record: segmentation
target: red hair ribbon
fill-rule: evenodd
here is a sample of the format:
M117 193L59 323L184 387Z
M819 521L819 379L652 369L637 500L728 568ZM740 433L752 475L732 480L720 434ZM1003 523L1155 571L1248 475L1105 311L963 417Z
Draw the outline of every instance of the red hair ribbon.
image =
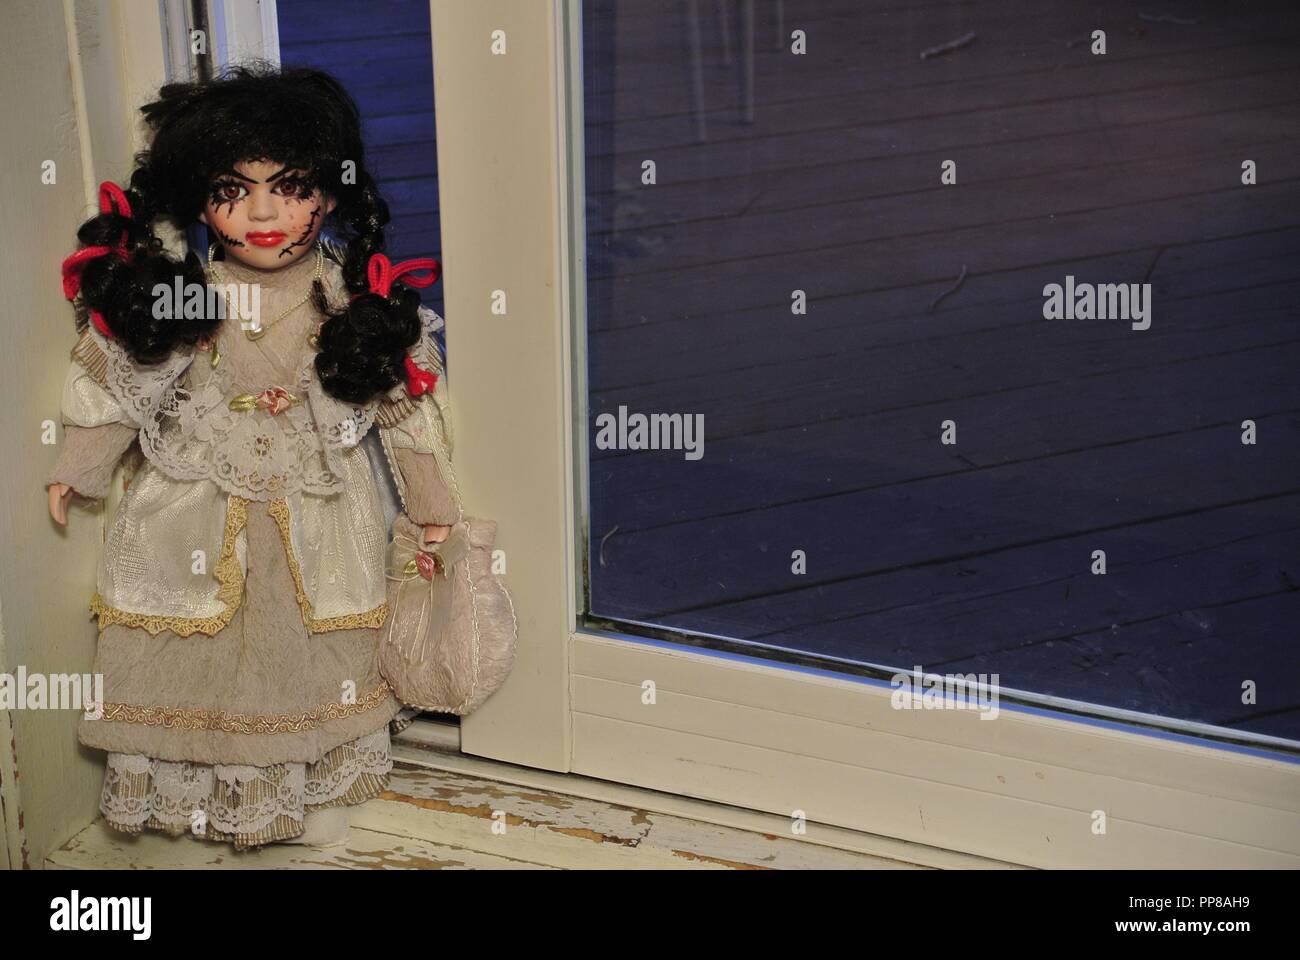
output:
M414 396L418 396L426 392L432 392L436 386L437 375L419 367L408 354L404 359L407 376L407 388L409 393Z
M377 253L371 256L368 266L368 279L371 292L387 298L390 294L392 283L402 277L407 276L403 283L413 287L424 287L432 285L437 280L440 270L439 262L431 258L422 258L403 261L394 266L383 253ZM414 272L428 270L430 275L424 277L408 276Z
M62 264L62 284L65 298L72 301L80 290L82 272L89 261L105 255L116 256L125 261L130 257L126 247L127 235L126 231L114 247L99 245L85 247L66 257ZM112 181L104 181L99 187L99 208L101 214L114 213L129 219L133 214L124 192ZM90 315L92 323L101 334L110 339L113 335L99 311L91 310Z
M368 277L370 292L388 298L392 284L400 278L405 278L402 282L413 287L426 287L436 282L441 268L438 261L431 258L412 259L394 265L382 253L375 253L368 263ZM408 392L414 397L434 390L438 376L419 367L408 354L404 359ZM428 275L419 277L411 275L417 271L428 271Z

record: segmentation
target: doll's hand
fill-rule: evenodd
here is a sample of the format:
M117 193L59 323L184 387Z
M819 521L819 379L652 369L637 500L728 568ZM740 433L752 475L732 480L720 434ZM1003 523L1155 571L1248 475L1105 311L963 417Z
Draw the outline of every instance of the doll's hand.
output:
M68 504L74 491L69 484L61 483L53 483L48 486L48 497L49 511L52 518L61 525L67 525L67 510Z
M450 525L445 526L433 525L423 525L422 545L443 542L447 537L451 529Z

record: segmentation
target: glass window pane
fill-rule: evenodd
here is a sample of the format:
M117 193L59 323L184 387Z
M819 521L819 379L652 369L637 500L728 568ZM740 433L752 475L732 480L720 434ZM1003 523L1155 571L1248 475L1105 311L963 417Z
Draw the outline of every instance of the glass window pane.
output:
M839 0L720 3L584 2L590 621L635 633L668 629L777 659L811 655L833 666L998 674L1003 689L1300 741L1300 680L1295 649L1300 610L1300 294L1299 10L1290 3L1194 4L1186 17L1147 16L1130 4L864 4Z

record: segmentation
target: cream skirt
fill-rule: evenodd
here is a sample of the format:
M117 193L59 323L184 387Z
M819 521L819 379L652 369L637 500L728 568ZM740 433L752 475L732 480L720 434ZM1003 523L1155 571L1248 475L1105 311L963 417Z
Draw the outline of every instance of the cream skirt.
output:
M101 622L94 670L104 677L103 710L98 719L83 715L78 728L80 742L109 754L100 807L111 827L133 834L148 829L232 842L242 849L302 834L305 812L363 802L385 790L391 765L390 724L408 722L415 711L404 709L378 671L378 646L383 624L314 620L303 602L303 578L278 503L252 501L243 506L247 569L241 601L228 622L213 632L176 630L151 623Z

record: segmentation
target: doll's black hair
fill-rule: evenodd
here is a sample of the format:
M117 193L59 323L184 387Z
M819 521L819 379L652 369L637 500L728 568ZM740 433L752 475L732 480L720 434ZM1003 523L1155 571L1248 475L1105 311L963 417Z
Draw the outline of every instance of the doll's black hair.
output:
M319 280L314 289L315 304L328 316L320 332L316 369L324 391L346 402L364 404L403 379L405 354L420 336L419 294L398 282L387 297L368 292L367 267L372 254L382 251L389 211L365 165L358 107L339 82L322 70L286 68L258 61L226 69L218 79L163 85L156 100L140 108L153 133L149 149L139 153L125 193L131 216L112 210L89 219L77 232L84 245L113 247L125 238L126 257L100 256L86 263L79 282L83 310L97 311L111 333L138 363L160 363L181 346L193 346L218 328L220 317L161 319L154 316L151 292L157 283L171 285L178 274L188 283L205 284L203 264L192 251L180 262L169 256L152 230L155 221L166 216L182 229L193 223L205 207L214 180L241 161L267 160L306 170L308 182L337 201L324 229L342 245L341 264L346 289L354 296L347 305L331 305Z

